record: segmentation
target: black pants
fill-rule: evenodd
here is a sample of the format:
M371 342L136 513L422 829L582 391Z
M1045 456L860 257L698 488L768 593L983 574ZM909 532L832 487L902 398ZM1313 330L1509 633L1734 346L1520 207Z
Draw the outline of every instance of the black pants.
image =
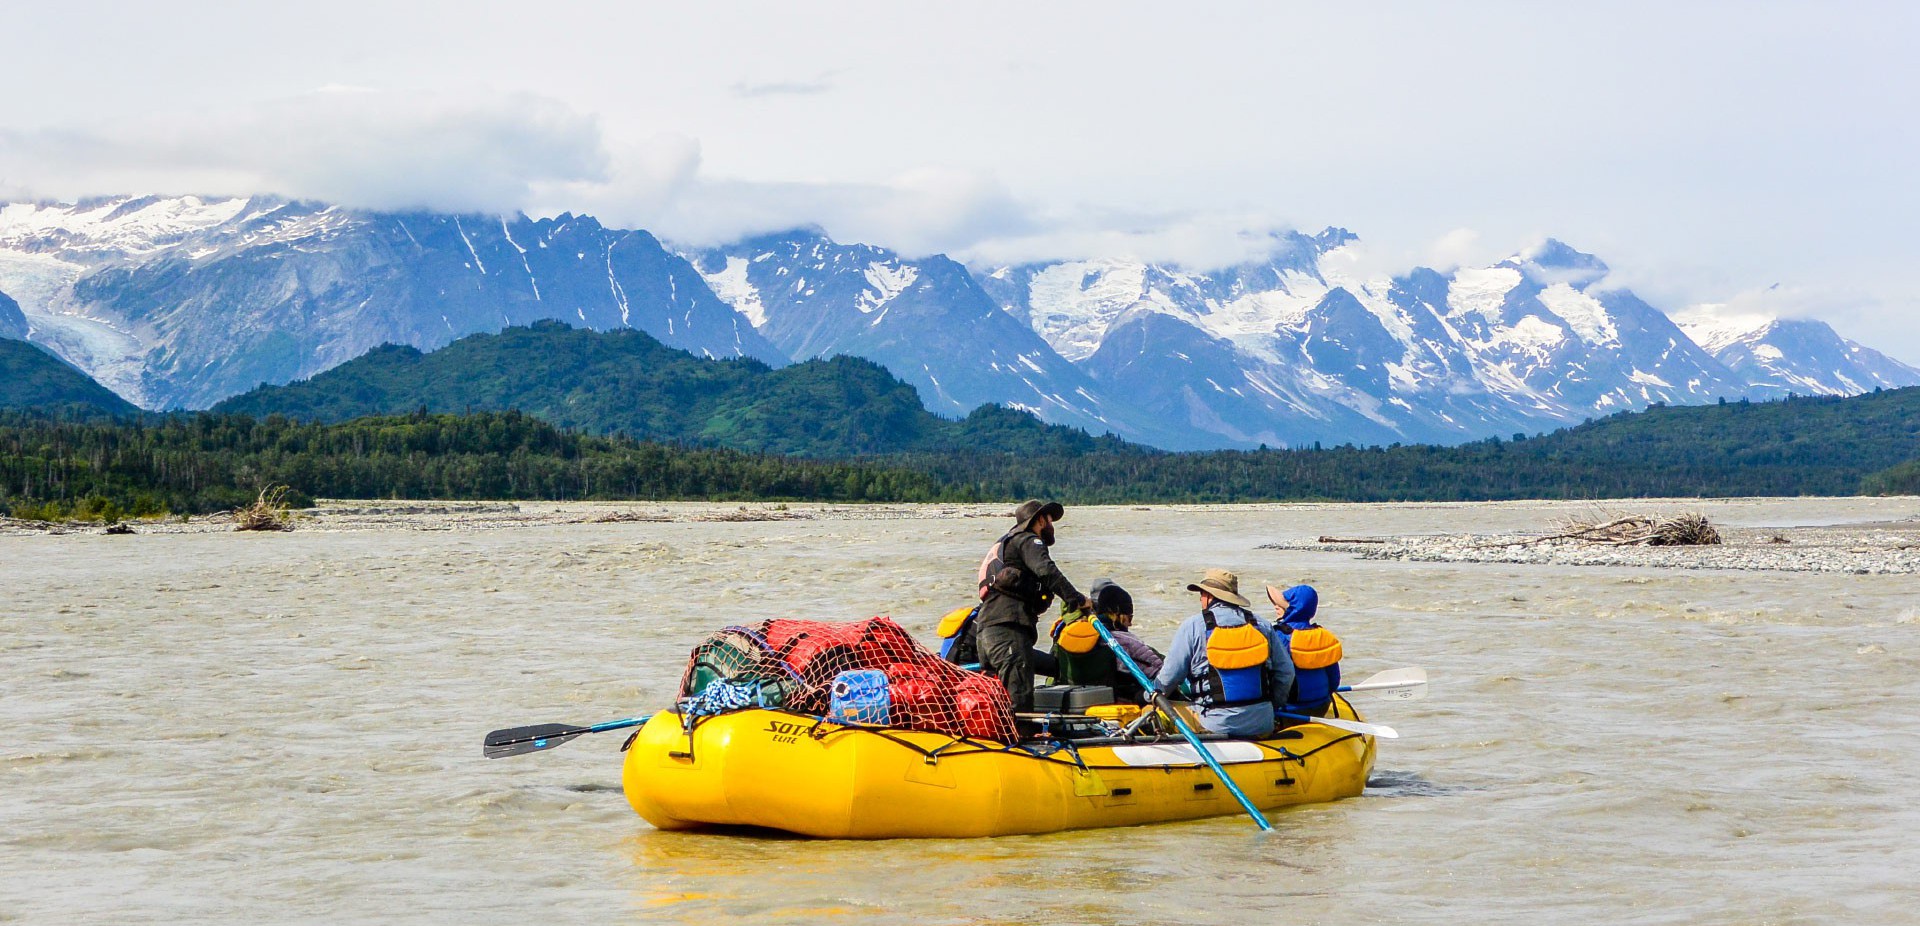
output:
M983 672L998 677L1009 693L1015 712L1032 712L1034 703L1035 645L1038 631L1032 627L1005 624L978 628L977 644Z

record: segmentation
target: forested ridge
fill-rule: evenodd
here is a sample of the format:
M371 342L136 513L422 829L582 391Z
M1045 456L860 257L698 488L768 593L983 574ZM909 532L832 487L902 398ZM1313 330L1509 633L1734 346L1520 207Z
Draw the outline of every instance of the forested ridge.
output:
M983 495L1089 497L1111 502L1324 499L1354 501L1438 501L1710 496L1892 494L1920 491L1920 387L1849 397L1798 397L1763 403L1734 402L1705 406L1662 406L1618 414L1545 435L1445 447L1428 445L1134 455L1092 454L1070 459L1036 460L989 453L897 457L951 485L968 482Z
M841 457L916 451L943 452L978 446L1030 454L1075 455L1096 451L1123 452L1133 445L1044 422L1026 413L989 405L956 422L927 412L916 390L873 362L845 355L774 368L751 359L713 360L670 347L639 330L593 331L545 321L492 333L468 336L430 353L390 344L304 381L260 388L217 404L213 411L261 416L279 414L303 421L339 422L363 416L404 414L423 409L438 413L519 410L566 429L638 439L814 457Z
M139 412L137 408L54 355L27 341L0 337L0 409L79 409L114 414L133 414Z
M540 499L709 499L897 502L1010 500L1041 495L1072 503L1205 502L1297 500L1403 501L1901 493L1920 491L1920 388L1845 398L1795 398L1779 402L1650 408L1538 437L1464 445L1172 453L1132 448L1053 455L1016 450L920 452L833 459L812 459L568 431L520 412L372 416L332 424L212 413L101 419L51 413L0 412L0 512L46 517L205 512L238 506L267 484L288 484L299 498Z

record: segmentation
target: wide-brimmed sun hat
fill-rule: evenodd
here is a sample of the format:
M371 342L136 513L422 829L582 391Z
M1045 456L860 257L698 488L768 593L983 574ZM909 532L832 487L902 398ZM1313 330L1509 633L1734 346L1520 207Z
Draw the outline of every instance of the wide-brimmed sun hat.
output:
M1238 575L1224 569L1212 568L1206 570L1200 582L1187 585L1187 590L1206 593L1219 600L1244 608L1250 608L1252 603L1238 592Z
M1013 513L1016 528L1026 527L1037 517L1045 515L1056 521L1060 520L1064 511L1063 506L1055 502L1030 499L1019 506Z

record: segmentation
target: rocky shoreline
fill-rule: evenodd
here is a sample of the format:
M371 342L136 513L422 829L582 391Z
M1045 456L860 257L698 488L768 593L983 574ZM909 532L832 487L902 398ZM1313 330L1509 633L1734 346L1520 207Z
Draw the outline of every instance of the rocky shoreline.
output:
M1004 517L1010 505L1002 504L964 505L858 505L815 503L662 502L521 502L320 500L314 507L290 512L293 531L409 531L490 530L533 526L643 522L747 522L835 520L894 520L951 517ZM132 519L124 523L126 530L114 530L118 525L81 522L48 522L0 517L0 536L125 533L140 534L182 534L232 532L236 526L235 518L226 512L185 518Z
M1352 538L1323 537L1315 541L1284 541L1260 545L1262 549L1348 552L1367 560L1446 563L1480 563L1571 566L1616 566L1682 569L1873 574L1920 574L1920 519L1902 521L1815 527L1721 529L1722 544L1698 546L1620 546L1553 538L1549 530L1530 534L1473 534Z

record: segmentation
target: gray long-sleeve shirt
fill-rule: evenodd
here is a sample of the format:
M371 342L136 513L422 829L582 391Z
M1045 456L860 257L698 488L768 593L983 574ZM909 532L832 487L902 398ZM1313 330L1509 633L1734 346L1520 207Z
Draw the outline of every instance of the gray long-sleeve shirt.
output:
M1270 625L1259 622L1251 612L1223 602L1216 602L1212 609L1217 627L1231 627L1252 621L1267 637L1270 652L1267 664L1272 698L1270 702L1224 707L1196 704L1198 716L1207 730L1232 736L1255 737L1268 735L1274 729L1276 708L1282 704L1292 684L1295 672L1286 640L1275 633ZM1173 691L1182 681L1205 678L1210 667L1207 657L1207 629L1203 615L1197 614L1181 622L1155 682L1161 691Z

